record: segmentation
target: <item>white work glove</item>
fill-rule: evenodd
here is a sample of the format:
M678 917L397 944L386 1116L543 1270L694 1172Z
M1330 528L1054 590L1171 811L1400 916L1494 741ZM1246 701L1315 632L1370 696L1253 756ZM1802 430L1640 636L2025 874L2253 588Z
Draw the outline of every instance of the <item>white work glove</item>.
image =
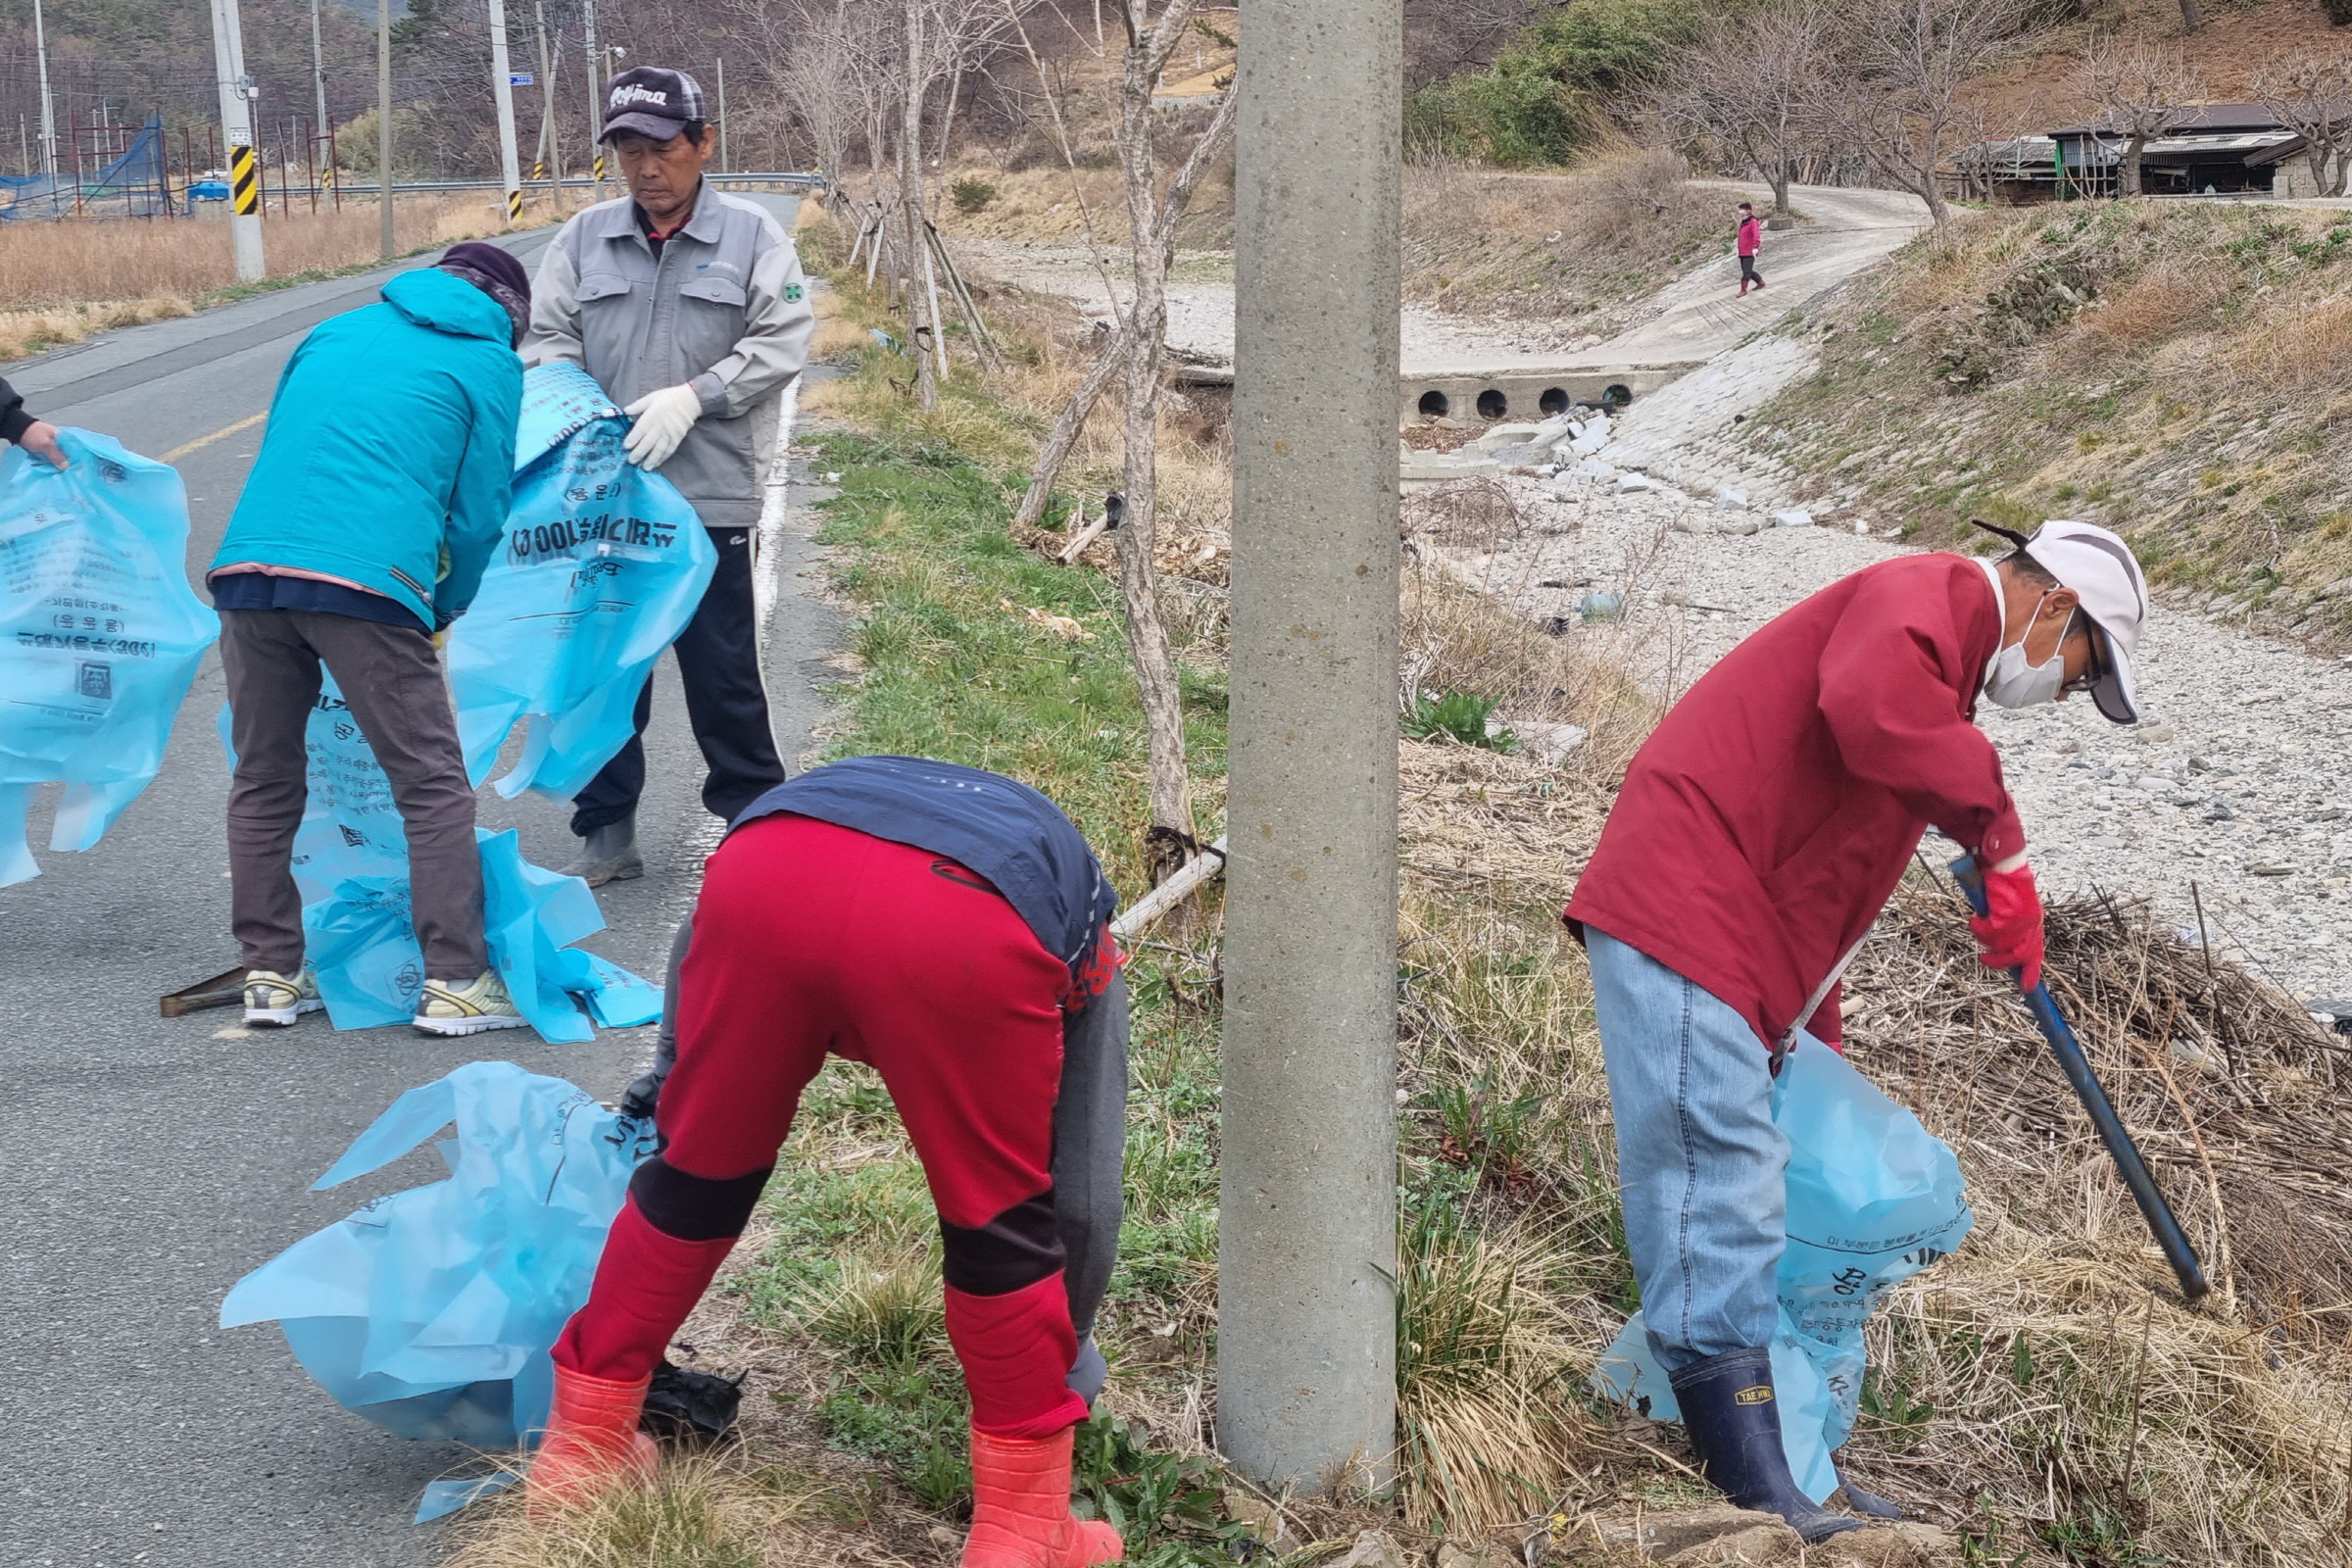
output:
M689 385L682 384L652 392L628 405L624 412L634 420L623 444L629 461L644 468L657 469L671 456L703 411L700 395Z

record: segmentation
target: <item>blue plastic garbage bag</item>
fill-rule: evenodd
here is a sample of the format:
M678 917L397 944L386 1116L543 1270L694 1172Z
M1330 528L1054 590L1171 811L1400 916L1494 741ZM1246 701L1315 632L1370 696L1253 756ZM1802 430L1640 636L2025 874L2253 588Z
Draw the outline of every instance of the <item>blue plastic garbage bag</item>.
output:
M305 1370L339 1403L402 1437L502 1448L534 1442L553 1397L550 1350L565 1322L585 1302L605 1240L635 1165L657 1148L652 1125L609 1111L571 1084L505 1062L474 1062L400 1097L313 1187L320 1191L377 1170L454 1122L456 1136L436 1141L450 1177L372 1200L345 1219L295 1244L236 1283L220 1309L222 1329L275 1319ZM419 1518L460 1506L482 1490L476 1483L435 1483Z
M0 687L10 699L0 706L0 887L39 874L24 835L32 787L60 780L67 786L54 816L52 850L87 851L157 774L174 717L204 652L219 636L219 618L191 590L182 565L189 528L183 486L172 467L130 454L111 437L67 427L58 433L70 465L62 471L16 446L0 458Z
M1794 1479L1814 1501L1824 1501L1838 1485L1831 1455L1852 1429L1864 1376L1863 1325L1886 1293L1956 1248L1974 1225L1956 1156L1907 1110L1877 1090L1843 1055L1803 1035L1775 1082L1774 1119L1792 1144L1786 1181L1788 1241L1778 1273L1779 1330L1770 1348L1783 1438ZM1680 1417L1666 1374L1652 1356L1642 1318L1637 1311L1602 1356L1593 1376L1597 1391L1659 1421Z
M576 794L634 733L634 706L655 662L689 622L715 568L716 554L691 506L667 479L626 462L622 444L629 422L580 367L561 363L527 370L516 451L516 472L505 545L484 573L477 598L450 632L448 659L461 737L473 782L486 777L514 723L529 720L522 756L496 786L508 798L528 789L564 799Z
M412 923L405 830L387 779L331 677L322 674L321 691L308 725L308 799L294 846L293 869L304 903L306 950L330 1019L339 1030L373 1027L411 1019L425 974ZM661 989L615 964L571 946L606 924L585 882L539 867L522 858L515 833L476 830L483 864L485 935L489 956L524 1018L550 1043L575 1043L593 1039L593 1024L621 1028L651 1022L660 1016ZM225 745L229 721L225 709L220 721Z

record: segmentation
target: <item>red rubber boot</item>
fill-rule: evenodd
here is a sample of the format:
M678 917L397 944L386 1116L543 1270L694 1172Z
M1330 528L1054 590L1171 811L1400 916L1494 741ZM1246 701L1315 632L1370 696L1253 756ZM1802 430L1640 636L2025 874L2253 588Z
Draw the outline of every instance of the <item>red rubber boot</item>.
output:
M526 1480L531 1512L585 1503L617 1485L642 1485L653 1480L660 1460L654 1440L637 1429L651 1378L628 1383L592 1378L557 1364L549 1427Z
M973 1523L962 1551L961 1568L1086 1568L1124 1561L1123 1541L1107 1523L1077 1520L1069 1510L1074 1428L1065 1428L1055 1436L1041 1440L1006 1439L973 1431L970 1438L975 1498Z

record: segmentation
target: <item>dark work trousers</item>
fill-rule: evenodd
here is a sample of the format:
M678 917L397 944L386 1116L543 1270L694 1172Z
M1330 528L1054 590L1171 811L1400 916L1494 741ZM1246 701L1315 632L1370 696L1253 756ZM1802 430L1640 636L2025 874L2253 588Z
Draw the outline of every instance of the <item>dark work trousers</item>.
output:
M708 533L718 555L717 567L693 617L673 645L692 729L709 767L701 798L708 809L728 822L786 776L771 732L759 648L754 574L756 553L752 529L712 529ZM642 735L651 714L651 674L635 710L636 732L576 797L570 831L579 837L631 816L644 789L646 768Z
M1756 270L1755 257L1751 255L1740 255L1739 259L1742 283L1763 286L1764 281Z
M307 800L307 725L321 694L323 662L389 781L409 848L413 921L429 978L470 982L489 968L483 939L483 882L475 835L475 804L436 651L426 631L325 612L223 610L220 642L236 760L227 808L233 929L247 966L292 975L306 956L300 896L290 867L293 845Z

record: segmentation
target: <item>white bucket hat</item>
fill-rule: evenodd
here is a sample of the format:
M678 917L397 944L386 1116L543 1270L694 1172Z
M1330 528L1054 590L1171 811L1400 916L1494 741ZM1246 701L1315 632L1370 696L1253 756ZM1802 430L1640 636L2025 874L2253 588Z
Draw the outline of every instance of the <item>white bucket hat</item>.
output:
M2128 544L2113 531L2079 520L2049 519L2022 548L2062 585L2077 591L2081 612L2094 622L2100 634L2102 671L2090 693L2103 717L2123 725L2139 721L2132 678L2133 656L2150 606L2143 574Z

